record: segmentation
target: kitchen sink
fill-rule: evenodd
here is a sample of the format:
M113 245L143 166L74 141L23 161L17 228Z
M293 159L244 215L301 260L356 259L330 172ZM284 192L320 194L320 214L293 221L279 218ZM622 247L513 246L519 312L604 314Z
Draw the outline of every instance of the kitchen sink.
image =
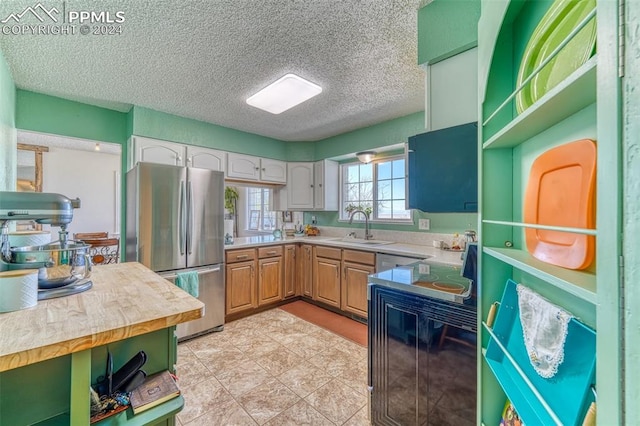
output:
M366 245L379 245L392 244L393 242L392 241L374 240L376 239L368 240L352 238L342 238L344 239L339 240L346 243L350 243Z

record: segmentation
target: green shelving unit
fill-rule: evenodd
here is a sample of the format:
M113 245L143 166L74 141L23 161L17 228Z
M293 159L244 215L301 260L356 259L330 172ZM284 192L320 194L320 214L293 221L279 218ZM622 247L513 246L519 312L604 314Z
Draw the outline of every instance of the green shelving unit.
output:
M149 374L167 370L173 371L177 358L177 340L174 332L175 326L166 328L55 358L0 373L0 425L24 425L31 424L45 426L67 425L80 426L88 425L90 417L90 403L89 386L97 382L99 376L104 375L108 350L112 353L114 365L116 369L123 365L141 349L147 353L148 359L143 369ZM175 424L175 415L183 408L184 398L180 396L134 416L131 408L95 423L100 426L115 425L137 426L149 424L171 426Z
M596 331L596 388L602 390L597 397L598 424L623 424L622 393L623 370L621 363L623 348L620 320L621 280L619 265L621 250L621 203L620 154L621 98L618 71L618 2L598 0L595 15L597 22L597 53L570 75L519 115L515 109L516 82L521 59L531 34L553 2L545 0L482 0L482 12L479 24L479 124L479 298L478 315L480 342L478 357L478 424L498 424L508 393L516 395L519 390L502 388L510 386L508 380L498 380L484 358L493 332L484 322L492 304L501 299L507 280L522 283L573 314L583 323ZM523 220L524 195L532 163L541 154L550 149L578 139L593 139L597 143L596 228L588 229L530 224ZM539 261L527 251L524 232L529 228L545 229L596 237L596 261L586 270L571 270ZM531 412L531 407L522 407L524 412ZM544 395L538 402L545 406Z

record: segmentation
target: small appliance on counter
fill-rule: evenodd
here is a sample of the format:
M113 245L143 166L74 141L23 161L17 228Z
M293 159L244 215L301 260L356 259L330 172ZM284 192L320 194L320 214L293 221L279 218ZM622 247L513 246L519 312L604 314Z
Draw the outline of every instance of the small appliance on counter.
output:
M0 192L0 228L1 232L0 249L0 271L33 269L38 271L38 301L82 292L92 287L92 283L89 279L91 272L91 261L88 252L90 245L68 239L67 225L72 221L74 208L80 208L80 199L72 200L62 195L53 193ZM12 247L9 236L9 222L18 220L32 220L38 223L60 227L58 241L42 245L18 247Z

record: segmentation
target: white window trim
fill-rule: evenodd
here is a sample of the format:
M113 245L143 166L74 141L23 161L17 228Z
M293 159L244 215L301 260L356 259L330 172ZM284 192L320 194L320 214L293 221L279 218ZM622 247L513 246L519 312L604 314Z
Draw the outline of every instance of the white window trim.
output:
M344 177L343 166L350 165L357 163L358 161L340 163L339 174L339 205L338 218L337 222L342 223L349 223L349 219L342 218L342 207L344 203L343 200ZM406 174L407 160L405 155L399 154L378 159L371 162L375 167L372 167L374 190L374 212L377 199L375 196L376 192L375 188L377 184L377 169L374 165L381 162L391 161L399 159L405 159L405 189L406 187L406 180L408 177ZM414 210L409 208L410 219L379 219L371 217L369 219L369 223L380 224L406 225L409 226L414 225ZM354 218L352 223L365 223L365 221L362 217L362 215L359 215ZM405 200L408 195L405 190Z

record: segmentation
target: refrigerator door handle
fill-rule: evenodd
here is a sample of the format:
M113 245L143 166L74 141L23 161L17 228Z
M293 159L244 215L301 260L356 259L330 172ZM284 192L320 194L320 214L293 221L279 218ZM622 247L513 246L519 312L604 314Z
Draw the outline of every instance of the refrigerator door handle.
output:
M181 180L180 184L179 217L179 224L180 254L183 255L185 254L185 236L186 226L185 221L186 217L185 212L185 182Z
M192 183L193 182L189 181L188 186L187 198L188 206L188 215L187 238L188 254L191 255L193 251L193 246L192 248L193 242L194 212L193 189Z
M220 272L222 268L218 266L213 268L205 269L198 270L197 273L199 275L204 275L209 273ZM177 278L177 274L176 273L172 273L170 274L160 274L161 277L168 280Z

